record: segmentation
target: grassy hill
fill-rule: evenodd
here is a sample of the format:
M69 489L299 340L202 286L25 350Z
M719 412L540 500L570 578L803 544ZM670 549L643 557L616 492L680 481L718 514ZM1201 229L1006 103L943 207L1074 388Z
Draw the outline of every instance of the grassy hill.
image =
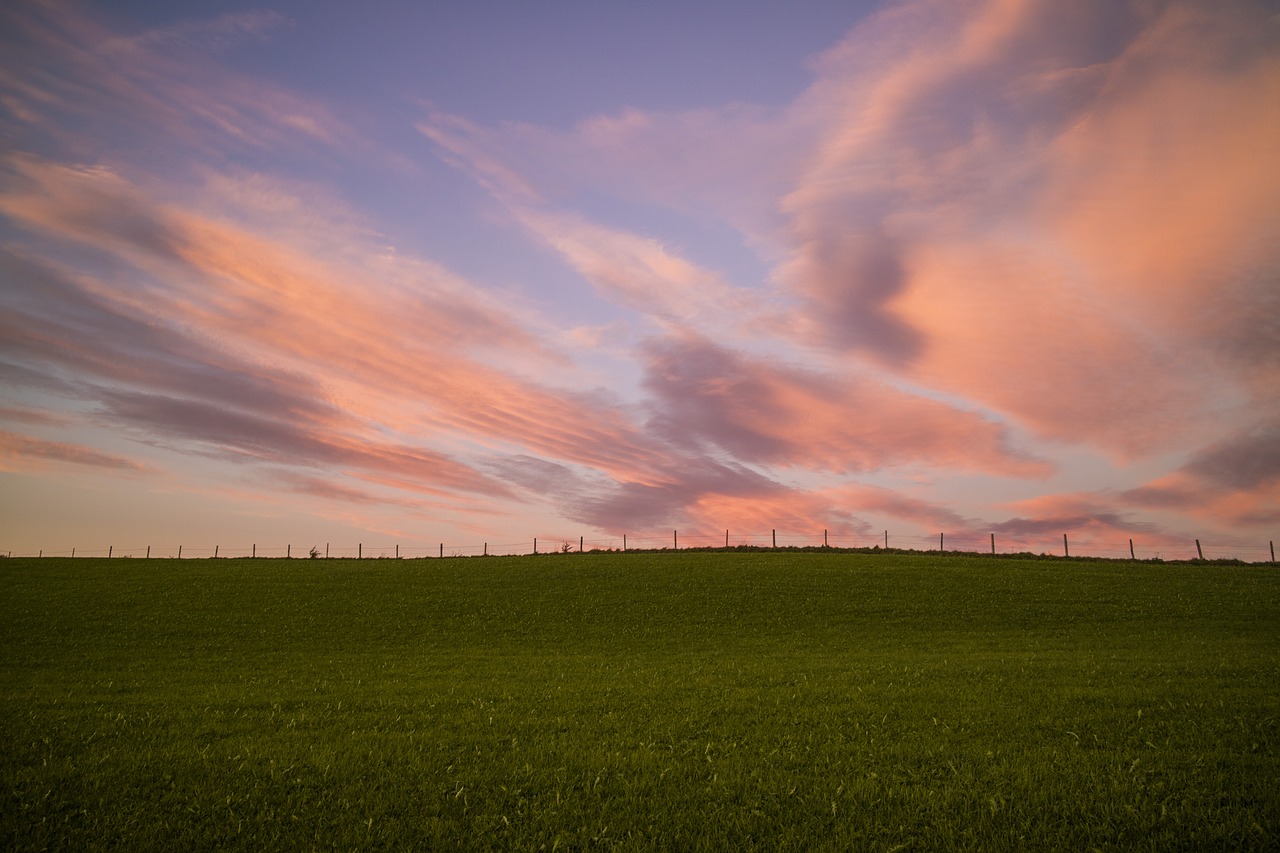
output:
M1269 566L1083 562L815 552L649 553L397 561L0 559L0 845L8 849L291 849L384 847L402 849L1255 849L1280 846L1280 576Z

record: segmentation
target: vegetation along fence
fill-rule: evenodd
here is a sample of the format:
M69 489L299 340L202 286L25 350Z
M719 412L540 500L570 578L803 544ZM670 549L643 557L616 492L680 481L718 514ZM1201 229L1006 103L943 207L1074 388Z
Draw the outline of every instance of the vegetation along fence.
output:
M311 545L239 545L187 546L183 545L81 548L21 553L17 556L140 558L177 558L406 559L577 553L593 551L632 551L718 549L842 549L945 553L1014 554L1144 560L1236 560L1244 562L1275 562L1274 542L1245 544L1195 540L1182 543L1145 543L1131 538L1124 541L1102 541L1090 538L1073 541L1068 533L1058 538L939 533L935 536L895 535L885 530L881 536L833 536L826 529L818 533L770 532L766 533L699 532L691 533L673 530L668 533L636 536L627 534L603 538L536 539L515 543L357 544L353 546ZM14 551L0 551L0 555L14 557Z

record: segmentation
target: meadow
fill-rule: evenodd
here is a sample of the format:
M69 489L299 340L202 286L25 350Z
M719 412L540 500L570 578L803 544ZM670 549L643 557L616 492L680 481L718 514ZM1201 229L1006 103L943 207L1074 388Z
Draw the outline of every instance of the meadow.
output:
M1280 571L1274 566L761 551L744 553L639 552L419 560L208 560L2 559L0 563L0 844L6 850L314 849L717 850L1144 850L1277 849L1280 845Z

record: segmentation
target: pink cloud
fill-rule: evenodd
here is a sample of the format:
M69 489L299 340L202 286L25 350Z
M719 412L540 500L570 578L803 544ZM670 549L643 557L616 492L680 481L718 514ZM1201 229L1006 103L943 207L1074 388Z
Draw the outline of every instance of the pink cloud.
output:
M104 453L95 449L72 443L49 441L0 430L0 459L6 460L4 467L8 470L21 470L48 461L64 463L123 472L142 472L147 468L140 463L117 455Z
M853 511L828 495L797 490L778 490L775 494L766 495L710 493L702 496L690 506L686 523L689 532L698 531L704 534L726 530L730 531L730 544L771 544L771 540L762 540L772 531L778 531L786 544L787 537L802 534L812 534L814 544L820 543L823 530L836 539L830 543L850 546L866 544L879 532Z
M1238 529L1268 529L1280 521L1280 429L1274 426L1265 426L1249 430L1243 430L1197 452L1178 470L1139 487L1124 492L1117 498L1130 506L1143 509L1176 511L1203 522Z
M1057 542L1063 534L1069 534L1069 541L1085 549L1117 548L1132 537L1149 545L1179 543L1179 537L1166 531L1161 525L1135 516L1111 495L1103 493L1068 493L1045 495L1013 503L1009 507L1018 515L990 526L993 532L1006 542Z
M964 517L953 510L937 503L909 496L888 488L862 484L847 484L828 491L833 502L850 509L896 520L930 532L934 530L961 533L966 533L983 530L985 526L980 522Z
M904 494L894 489L848 481L840 485L809 490L778 488L768 495L712 493L703 496L690 507L689 520L701 529L726 529L756 535L772 530L790 534L810 533L820 537L823 530L828 531L830 544L846 547L864 547L882 544L883 524L892 527L894 535L912 537L922 531L932 534L937 531L960 535L986 534L991 528L978 520L967 518L942 505Z
M607 298L664 324L703 328L722 325L725 317L736 321L755 317L762 309L761 303L747 292L734 288L719 273L699 267L654 239L617 229L600 226L575 216L542 212L530 209L517 209L516 214L522 223L563 256L570 266Z
M786 110L743 106L669 114L629 110L584 121L568 133L515 124L490 129L436 115L422 130L447 138L453 163L488 176L486 185L597 287L632 306L648 292L660 313L703 317L689 306L723 304L722 325L760 324L759 305L734 302L733 285L694 269L672 269L670 252L655 239L609 231L571 214L546 211L590 189L732 222L774 271L776 307L798 298L801 310L770 330L787 330L798 343L841 351L851 364L875 363L917 384L974 401L1051 440L1089 443L1123 458L1203 440L1215 427L1212 413L1241 399L1275 396L1280 380L1264 354L1279 345L1263 311L1279 261L1271 235L1280 225L1280 173L1269 163L1278 138L1276 52L1265 7L1247 3L1212 12L1187 4L910 3L888 6L814 63L816 82Z
M264 38L282 19L251 12L123 38L59 6L7 6L0 76L12 150L70 150L64 160L8 154L0 210L24 237L0 255L6 380L95 409L92 420L148 445L236 460L256 471L284 472L276 489L353 508L367 499L408 511L418 505L481 521L487 508L549 503L570 521L618 532L665 525L874 533L870 518L946 532L1039 536L1061 528L1102 541L1130 530L1158 537L1168 515L1254 528L1280 518L1268 426L1280 418L1275 298L1280 222L1280 57L1268 8L1247 2L1209 11L1188 3L915 2L894 3L814 62L815 84L790 105L596 116L565 132L514 123L491 128L433 110L417 127L438 154L484 187L512 224L619 312L593 331L569 331L516 291L487 291L440 264L391 248L376 227L319 187L224 167L247 152L284 152L302 158L374 151L324 105L218 67L208 52L227 40ZM1086 443L1118 457L1186 453L1183 468L1129 492L1070 492L1013 505L1017 517L991 523L908 493L838 479L870 472L960 471L997 478L1052 478L1054 442ZM585 201L604 194L738 230L750 281L700 262L672 236L594 221ZM199 178L130 170L111 148L143 128L202 162ZM9 456L113 468L120 456L9 434ZM623 364L623 392L605 391L599 346ZM635 347L633 313L651 336ZM1232 438L1224 424L1258 425Z
M806 326L857 356L875 358L913 380L981 401L1049 437L1090 442L1120 454L1137 454L1195 439L1213 422L1203 416L1236 395L1275 385L1275 370L1223 354L1274 346L1274 334L1250 314L1280 263L1271 235L1280 223L1280 176L1268 153L1280 147L1280 99L1274 97L1279 57L1262 9L1245 3L1221 14L1181 4L1156 7L992 4L907 4L855 33L820 66L824 76L807 96L832 114L807 172L786 199L794 254L782 270L783 280L810 302Z
M508 302L485 294L431 263L354 250L360 234L327 222L313 207L306 212L308 228L277 225L280 239L250 232L236 222L157 201L113 171L54 166L27 158L19 161L23 177L0 198L0 209L29 228L68 242L91 245L164 282L162 287L133 281L127 288L13 259L23 282L66 291L53 317L46 303L10 334L32 358L65 365L85 380L126 384L136 391L91 387L79 391L104 403L103 416L172 441L193 441L243 459L310 465L341 465L421 493L457 489L506 494L502 486L450 455L415 447L386 433L427 435L431 444L507 450L513 447L596 468L628 481L651 476L661 452L636 426L625 408L596 391L562 391L528 377L540 364L565 367L568 362L527 330L528 312L517 322ZM300 210L273 193L266 199L278 221ZM217 198L251 204L262 200L260 193L229 194L219 185ZM341 252L326 252L322 245L327 234ZM105 360L94 353L114 350L124 356ZM311 243L295 245L302 232Z
M715 446L745 461L843 473L873 471L915 465L946 469L983 471L1015 476L1046 476L1051 470L1049 463L1013 449L1006 429L980 415L853 374L835 375L787 366L723 348L707 340L690 336L650 342L646 383L658 406L653 423L675 444Z

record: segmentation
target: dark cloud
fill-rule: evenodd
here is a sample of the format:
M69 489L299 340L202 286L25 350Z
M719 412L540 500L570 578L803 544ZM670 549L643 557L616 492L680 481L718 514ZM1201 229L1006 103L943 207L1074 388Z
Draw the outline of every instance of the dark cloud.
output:
M147 393L99 389L100 417L113 423L127 425L149 435L199 442L228 450L241 455L301 464L332 463L330 446L306 430L285 419L273 419L209 401Z
M1021 536L1057 536L1099 527L1155 536L1165 535L1161 525L1149 522L1136 521L1121 513L1098 511L1075 514L1034 518L1014 518L989 525L990 531L998 535Z
M922 333L886 307L907 285L899 243L879 230L868 233L834 233L824 235L811 244L809 252L808 292L814 304L813 311L834 344L840 347L868 351L895 365L908 364L919 355L925 343Z
M1205 504L1206 497L1201 489L1184 481L1179 483L1159 482L1120 492L1119 498L1127 504L1147 509L1189 510Z
M357 439L361 424L326 401L314 379L241 359L215 348L185 331L140 315L51 268L7 252L0 252L0 273L9 285L0 295L0 343L10 367L0 375L26 386L49 390L99 405L96 418L115 427L128 427L139 440L169 443L177 449L212 449L223 457L311 467L346 466L413 488L452 488L506 495L505 487L446 455L390 442Z
M1267 270L1267 281L1263 283L1250 282L1252 288L1232 305L1233 310L1226 319L1218 336L1219 346L1223 352L1247 366L1266 371L1272 378L1280 368L1280 269ZM1280 220L1275 230L1280 233Z
M706 340L665 338L648 341L644 350L648 360L644 384L659 403L650 426L674 444L695 447L708 443L722 447L748 460L774 459L786 455L786 442L766 433L742 417L743 412L767 413L776 416L781 403L759 373L753 373L737 355Z
M138 314L124 303L117 303L50 267L0 249L0 274L7 286L0 294L0 347L13 367L9 378L23 384L75 390L93 400L95 382L139 386L180 396L194 391L203 399L239 409L277 414L285 412L319 421L334 414L313 379L242 360L208 345L186 331Z
M139 386L176 394L196 389L202 398L242 409L266 412L287 411L320 419L334 413L315 382L303 376L240 359L193 336L189 330L173 327L112 300L106 291L90 288L46 265L0 250L0 276L6 279L6 290L1 294L0 341L6 356L20 366L14 378L34 382L43 375L64 379L64 384L94 379Z
M1203 509L1218 501L1255 493L1257 505L1255 509L1243 512L1234 506L1228 511L1239 524L1261 524L1280 516L1280 508L1275 508L1266 492L1267 488L1280 481L1280 428L1268 425L1240 433L1198 451L1177 471L1166 477L1120 494L1119 498L1129 504L1143 508L1194 511Z
M603 478L594 478L580 471L555 461L523 454L489 459L482 467L498 478L539 495L551 495L561 502L573 503L593 489L602 488L608 481Z
M1203 481L1234 490L1249 490L1280 479L1280 426L1267 426L1240 434L1196 453L1182 470Z
M220 450L232 458L263 461L294 466L347 469L391 485L414 489L457 489L505 497L509 492L500 484L447 455L425 449L342 434L331 425L303 423L285 416L277 419L198 400L142 393L102 390L102 417L111 422L137 429L148 435L198 443Z

